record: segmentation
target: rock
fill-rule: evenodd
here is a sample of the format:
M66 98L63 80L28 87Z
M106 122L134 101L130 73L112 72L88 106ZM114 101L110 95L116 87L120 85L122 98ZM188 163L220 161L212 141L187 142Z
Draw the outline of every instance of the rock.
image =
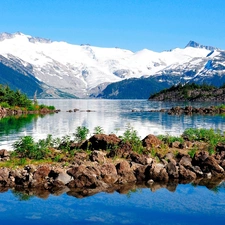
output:
M189 181L194 180L195 180L197 176L196 175L195 173L190 170L185 168L184 166L180 165L179 170L180 179Z
M60 172L55 180L55 181L59 182L63 185L64 185L68 184L72 179L73 181L73 177L69 176L65 171L61 172Z
M78 164L80 165L84 163L84 162L88 160L88 154L85 152L79 152L75 153L73 161Z
M160 147L161 143L162 144L161 140L160 140L155 136L151 134L149 134L149 135L145 137L142 141L143 147L146 147L147 150L150 150L154 147Z
M135 176L138 182L139 181L140 182L147 181L146 174L146 170L147 166L143 165L139 166L139 167L135 169Z
M179 141L175 141L173 142L172 142L170 146L173 148L180 148L181 144Z
M102 153L104 152L94 150L91 154L90 156L90 160L94 162L96 161L96 162L100 163L104 163L105 161L105 153Z
M74 180L70 181L68 185L68 187L72 187L79 188L87 187L94 188L98 186L98 180L101 174L98 168L96 167L80 165L81 166L71 168L71 169L67 171L68 174L72 176L73 176Z
M197 176L203 176L204 175L202 171L199 166L192 166L191 169Z
M178 166L176 166L176 164L172 161L170 162L166 165L166 170L170 178L176 179L180 177L179 176Z
M131 170L130 165L126 160L124 160L122 161L116 165L117 172L120 177L119 176L118 182L121 184L128 183L136 181L136 178L133 171Z
M115 146L119 146L118 145L121 140L114 134L107 135L105 134L95 134L81 146L82 149L86 149L87 148L83 148L87 145L88 149L95 150L106 150L111 149Z
M183 144L183 148L192 148L193 147L193 143L192 142L187 140L187 142L186 140Z
M118 148L111 149L111 150L107 156L109 157L113 157L117 156L121 158L129 158L131 153L133 152L131 144L127 142L125 143L121 142L120 141L119 146Z
M203 166L204 166L208 168L207 170L210 171L212 170L217 172L219 173L223 173L224 171L224 170L217 162L212 156L210 156L204 161Z
M135 153L137 152L132 152L130 155L131 160L134 162L144 165L151 164L153 161L153 159L145 156L146 155Z
M108 184L112 184L116 183L116 182L118 179L117 171L115 165L111 163L107 163L109 164L105 164L100 167L100 170L103 181Z
M49 166L43 165L45 166L39 166L41 167L37 168L36 172L34 174L33 179L34 179L31 185L34 186L38 186L43 184L47 182L47 178L51 170Z
M7 185L9 182L9 169L7 168L0 168L0 186L7 186Z
M225 168L225 161L224 159L221 163L221 166L224 170Z
M209 156L209 153L206 151L202 151L197 153L196 153L194 157L194 161L197 163L205 161Z
M5 149L1 149L0 152L0 158L10 157L8 156L10 156L9 152Z
M191 168L192 166L192 160L189 155L186 155L182 157L179 163L181 165L185 167L186 168Z
M219 152L225 151L225 144L219 143L218 143L216 147L216 151Z
M154 163L156 164L152 164L152 166L147 168L149 168L149 171L146 171L146 177L149 179L147 180L151 179L155 181L162 181L167 182L169 180L169 176L164 166L165 165L163 165L159 163Z

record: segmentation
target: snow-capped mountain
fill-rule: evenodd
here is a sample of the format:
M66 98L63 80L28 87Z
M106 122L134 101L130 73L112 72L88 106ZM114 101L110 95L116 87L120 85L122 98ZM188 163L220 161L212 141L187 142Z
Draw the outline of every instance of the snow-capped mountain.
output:
M0 62L7 66L20 72L25 75L29 74L33 76L40 82L45 94L44 96L51 96L56 97L61 95L56 90L66 93L83 98L87 97L91 94L101 92L108 84L121 81L125 79L146 77L155 75L159 77L159 82L165 80L165 75L178 76L185 80L195 79L199 79L207 74L214 74L215 69L217 74L223 75L225 66L224 59L224 52L216 48L200 45L192 41L183 49L176 48L176 49L159 53L144 49L135 53L129 50L117 48L103 48L86 45L74 45L63 42L57 42L42 38L36 38L19 32L14 34L4 33L0 34Z

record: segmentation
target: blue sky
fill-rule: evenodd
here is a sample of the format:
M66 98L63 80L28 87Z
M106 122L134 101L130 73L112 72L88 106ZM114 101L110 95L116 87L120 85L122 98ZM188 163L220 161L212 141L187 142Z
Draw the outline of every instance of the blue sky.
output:
M225 49L225 0L0 0L0 32L6 32L13 33L19 31L34 36L48 38L55 41L65 41L74 44L90 44L94 46L109 47L118 47L137 51L145 48L159 52L177 47L183 48L191 39L205 45L209 45Z

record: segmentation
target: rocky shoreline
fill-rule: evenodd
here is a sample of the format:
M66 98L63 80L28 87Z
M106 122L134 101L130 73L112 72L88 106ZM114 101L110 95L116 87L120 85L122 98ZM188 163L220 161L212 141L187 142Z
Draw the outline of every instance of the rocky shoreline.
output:
M2 118L8 116L22 115L25 114L40 114L57 113L61 111L57 109L58 110L50 110L46 108L41 109L36 111L24 111L20 109L14 109L6 108L2 108L0 105L0 118Z
M214 115L225 114L225 108L221 107L212 106L206 107L199 107L187 106L183 107L179 106L175 106L169 109L165 109L153 110L144 111L132 110L132 112L157 112L166 113L170 115L183 115L181 114L187 115L191 115L195 114L202 115Z
M162 141L155 136L150 134L143 139L142 143L145 148L145 152L139 153L133 151L132 146L128 143L123 142L115 135L96 134L89 139L79 144L79 151L76 151L72 159L68 161L65 157L59 162L36 164L31 163L23 166L18 166L14 168L0 167L0 191L8 190L10 188L35 193L42 189L46 193L54 193L63 191L75 196L79 195L85 196L104 191L124 190L125 193L131 188L138 187L138 185L145 186L155 189L162 187L174 188L177 184L184 183L193 183L203 185L217 184L225 179L225 145L221 144L217 144L215 154L210 155L207 150L207 144L202 142L192 142L187 140L182 144L177 141L173 142L169 147L166 154L149 152L148 149L159 149L164 150ZM10 157L10 152L3 149L0 152L0 161L7 162ZM188 151L194 146L198 146L198 151L191 157ZM71 148L77 148L76 144L71 143ZM55 150L55 155L60 154L58 150ZM87 152L87 145L89 147Z

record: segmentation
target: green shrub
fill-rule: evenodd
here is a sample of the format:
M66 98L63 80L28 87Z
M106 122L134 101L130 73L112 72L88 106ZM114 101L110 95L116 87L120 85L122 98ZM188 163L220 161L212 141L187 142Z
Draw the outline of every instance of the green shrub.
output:
M189 156L192 158L194 158L195 154L197 151L197 150L198 149L194 148L189 151L188 152Z
M166 135L159 135L158 138L166 144L170 145L172 143L176 141L179 141L181 144L184 143L184 139L181 137L172 136L168 134Z
M78 143L79 142L83 141L87 139L87 136L89 132L89 129L83 126L78 126L76 130L76 133L74 133L75 139Z
M123 134L124 135L120 137L125 144L126 142L130 143L132 146L133 151L140 153L144 152L143 151L142 141L141 140L139 136L138 135L136 130L134 130L134 128L129 125L128 127Z
M19 139L21 140L16 141L13 145L16 155L17 155L21 158L27 158L40 160L38 159L44 159L49 153L49 148L47 142L46 144L46 140L40 140L37 142L35 142L31 136L25 136L21 138Z
M52 111L56 110L55 109L55 106L47 106L48 109Z
M94 134L103 134L104 132L103 128L100 126L98 126L94 128Z

